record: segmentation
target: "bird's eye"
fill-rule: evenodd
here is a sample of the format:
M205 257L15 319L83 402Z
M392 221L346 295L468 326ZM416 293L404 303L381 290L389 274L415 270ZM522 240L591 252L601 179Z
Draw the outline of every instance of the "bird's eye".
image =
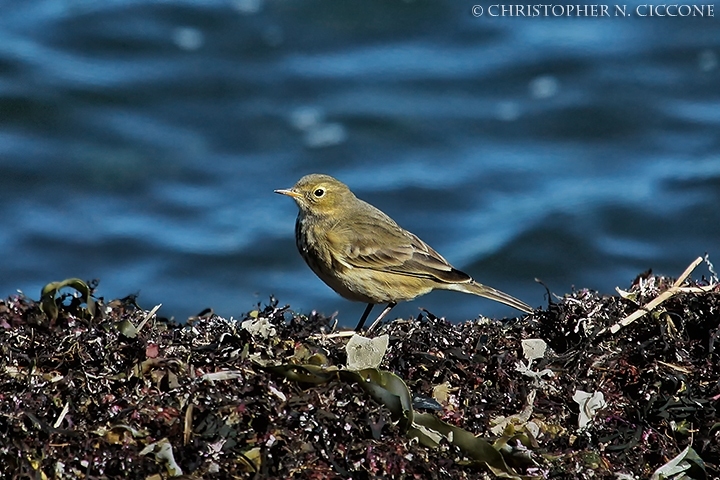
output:
M314 193L315 197L319 198L323 196L325 194L325 190L323 188L319 188L314 191Z

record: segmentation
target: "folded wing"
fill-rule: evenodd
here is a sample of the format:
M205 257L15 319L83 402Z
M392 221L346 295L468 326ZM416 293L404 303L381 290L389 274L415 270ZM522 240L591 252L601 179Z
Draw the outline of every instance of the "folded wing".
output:
M352 224L352 230L344 228L340 222L325 235L335 251L342 251L344 260L348 267L370 269L402 275L431 279L441 283L461 283L473 281L470 276L454 268L438 253L415 235L401 228L387 216L388 222L379 222L368 219L355 218Z

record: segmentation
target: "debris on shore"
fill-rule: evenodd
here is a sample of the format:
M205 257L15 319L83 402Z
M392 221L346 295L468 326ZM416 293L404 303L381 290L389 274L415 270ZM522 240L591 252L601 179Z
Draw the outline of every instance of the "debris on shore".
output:
M548 307L519 318L496 321L482 318L454 325L426 311L416 318L391 321L372 333L373 341L334 333L332 319L318 314L300 316L273 299L239 319L223 319L209 312L181 324L140 308L133 297L104 303L93 285L74 279L47 285L39 302L16 295L0 303L0 478L59 479L276 478L280 479L373 478L473 479L482 478L629 479L720 478L720 288L716 278L689 280L692 264L678 281L646 272L614 297L584 289L550 299ZM374 358L356 358L355 351L377 352Z

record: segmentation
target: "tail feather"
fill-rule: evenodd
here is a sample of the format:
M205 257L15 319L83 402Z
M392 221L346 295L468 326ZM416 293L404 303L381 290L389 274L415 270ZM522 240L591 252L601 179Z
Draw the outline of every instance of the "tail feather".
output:
M455 290L488 298L495 301L505 304L526 313L533 313L533 308L520 300L510 295L496 289L481 284L474 281L467 283L461 283L451 284L446 287L449 289Z

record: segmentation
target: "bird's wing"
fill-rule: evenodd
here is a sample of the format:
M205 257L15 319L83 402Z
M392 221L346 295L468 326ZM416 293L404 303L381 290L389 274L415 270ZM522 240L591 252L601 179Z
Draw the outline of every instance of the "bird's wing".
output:
M432 279L441 282L460 283L473 281L470 276L454 268L438 253L415 235L403 229L388 217L380 212L388 221L377 221L377 218L356 218L351 222L339 223L325 233L333 251L342 257L337 259L353 268L364 268L410 276Z

